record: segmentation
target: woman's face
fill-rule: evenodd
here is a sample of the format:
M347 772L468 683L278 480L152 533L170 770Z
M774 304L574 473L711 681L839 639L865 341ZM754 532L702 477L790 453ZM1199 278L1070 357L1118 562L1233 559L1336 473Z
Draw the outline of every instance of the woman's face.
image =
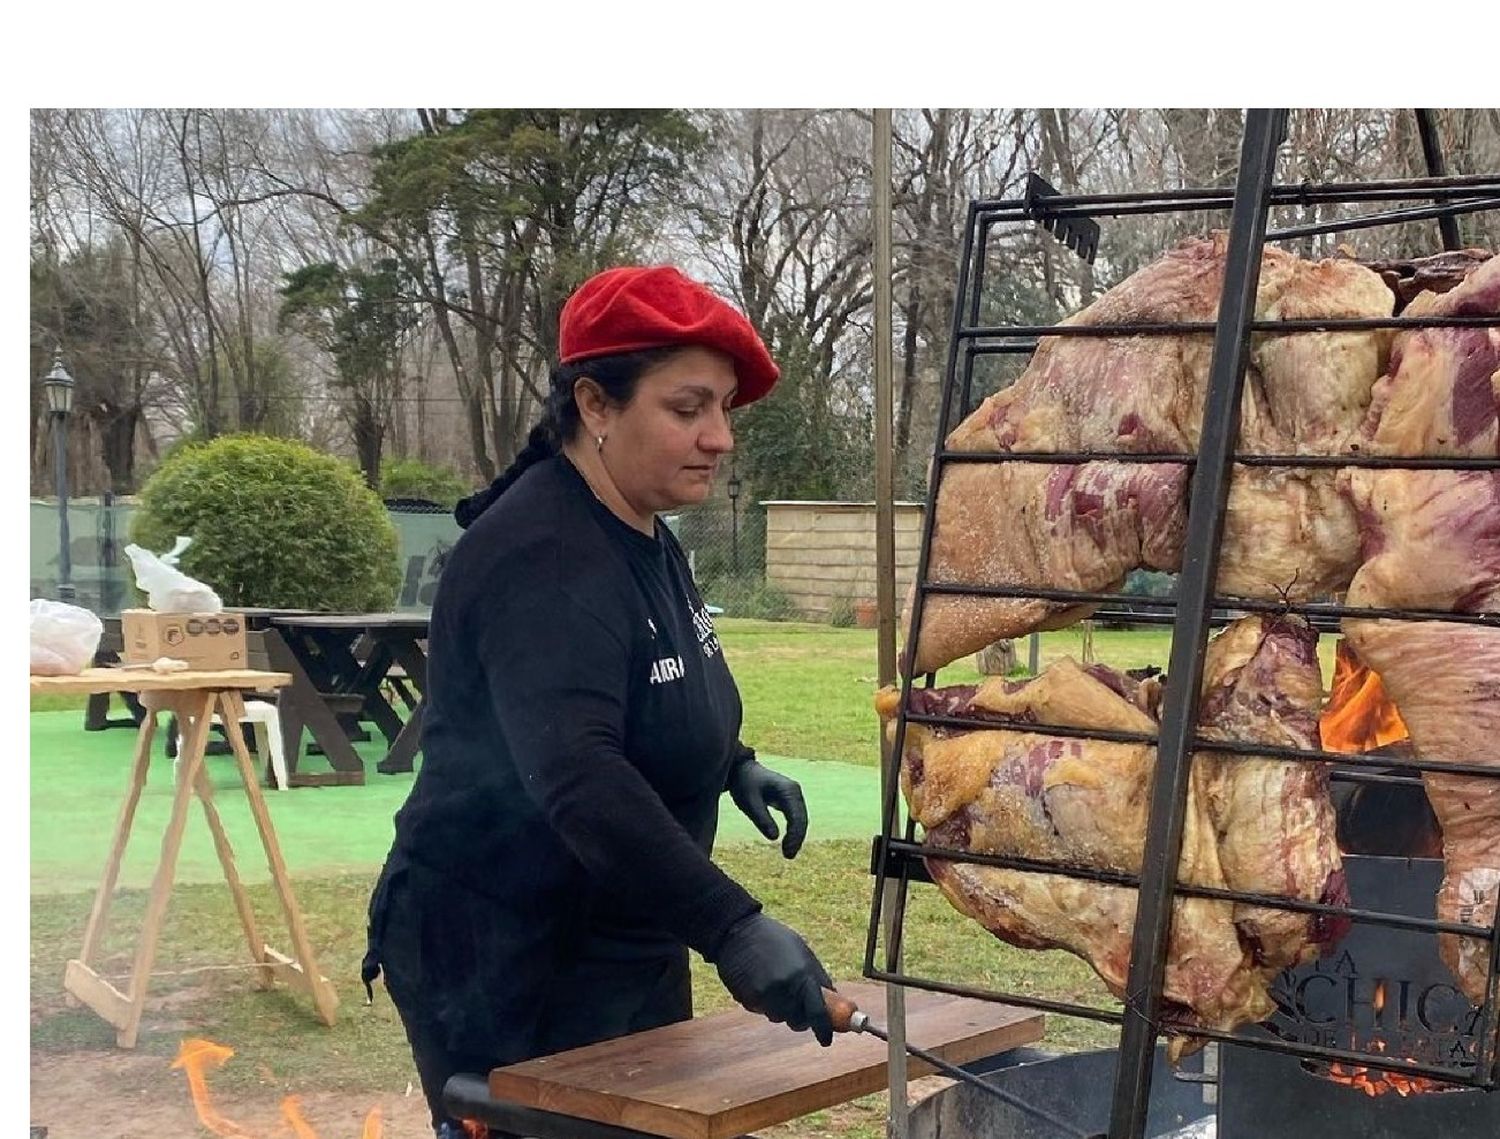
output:
M605 409L605 442L600 456L616 486L636 510L653 513L701 502L709 496L721 458L734 449L729 409L738 384L730 356L712 349L691 346L674 353L640 376L633 399L625 406Z

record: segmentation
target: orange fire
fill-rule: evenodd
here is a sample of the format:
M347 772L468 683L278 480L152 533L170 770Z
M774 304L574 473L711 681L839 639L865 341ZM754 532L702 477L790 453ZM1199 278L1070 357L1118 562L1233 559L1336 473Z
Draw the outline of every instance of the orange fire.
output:
M235 1054L232 1048L197 1038L189 1038L180 1045L178 1055L170 1067L181 1068L186 1072L190 1092L200 1123L213 1134L224 1139L257 1139L255 1133L223 1116L214 1106L207 1088L206 1072L220 1067ZM280 1105L281 1115L297 1139L318 1139L317 1134L303 1116L298 1096L287 1096ZM361 1130L361 1139L381 1139L383 1132L380 1108L374 1108L368 1114Z
M1364 1066L1353 1066L1336 1063L1330 1066L1326 1074L1329 1079L1357 1089L1367 1096L1375 1097L1393 1092L1403 1097L1451 1089L1449 1084L1423 1076L1409 1076L1401 1073L1373 1070ZM1373 1052L1385 1052L1384 1041L1376 1040L1370 1045ZM1377 1010L1381 993L1377 988Z
M1389 700L1379 676L1358 660L1343 638L1337 644L1332 690L1320 720L1320 736L1324 750L1348 754L1359 754L1408 739L1409 733L1394 704Z

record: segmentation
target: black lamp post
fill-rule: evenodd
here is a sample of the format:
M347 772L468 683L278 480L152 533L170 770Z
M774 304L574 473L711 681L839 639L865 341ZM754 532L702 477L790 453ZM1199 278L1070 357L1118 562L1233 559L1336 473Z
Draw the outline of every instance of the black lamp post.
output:
M732 466L726 489L731 505L732 531L732 564L733 572L738 575L740 568L738 548L738 520L737 501L741 491L742 485L735 468Z
M72 407L75 382L63 366L60 357L56 357L52 369L42 382L54 428L56 487L58 498L60 536L57 596L60 601L72 602L76 596L71 578L70 538L68 516L67 449L67 426Z

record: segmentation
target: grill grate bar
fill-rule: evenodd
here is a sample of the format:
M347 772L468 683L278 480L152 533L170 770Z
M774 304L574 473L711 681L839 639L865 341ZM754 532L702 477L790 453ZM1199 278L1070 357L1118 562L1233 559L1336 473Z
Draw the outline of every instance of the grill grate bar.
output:
M1193 738L1192 750L1295 762L1320 762L1352 767L1397 768L1500 779L1500 767L1484 764L1412 757L1381 756L1295 748L1248 740L1229 740L1198 735ZM997 720L976 716L908 711L908 722L935 726L1020 734L1033 734L1100 741L1157 745L1160 739L1155 733Z
M1236 453L1233 461L1238 465L1254 467L1471 470L1500 470L1500 458L1469 456L1445 456L1321 455ZM1173 464L1191 466L1197 463L1197 455L1180 452L1144 452L1140 453L1083 451L1051 452L1038 451L984 452L944 451L938 453L939 460L945 463L970 464L988 464L1023 462L1059 466L1106 462L1132 465Z
M1371 1053L1311 1044L1300 1044L1289 1050L1284 1042L1204 1028L1181 1029L1184 1035L1284 1054L1288 1052L1305 1058L1357 1065L1381 1071L1428 1077L1461 1086L1475 1086L1478 1082L1474 1067L1461 1068L1418 1062L1404 1062L1401 1058L1381 1053Z
M1390 619L1412 621L1434 621L1500 627L1500 613L1458 613L1444 610L1402 609L1378 607L1352 607L1327 603L1296 603L1249 598L1214 597L1211 603L1218 609L1337 618ZM1032 599L1081 603L1117 603L1172 609L1177 605L1176 599L1114 592L1055 589L1033 586L991 586L968 583L927 582L918 586L918 593L999 598Z
M1305 205L1320 201L1338 204L1376 201L1441 200L1466 197L1489 190L1500 192L1500 176L1486 174L1400 179L1384 179L1353 183L1323 183L1275 184L1269 190L1271 206ZM1115 216L1117 206L1150 206L1149 213L1180 212L1187 210L1225 210L1233 205L1233 191L1228 188L1188 188L1172 190L1144 191L1074 195L1060 194L1048 200L1048 212L1056 214L1073 211ZM1028 221L1024 198L977 199L971 204L983 222L991 221L991 215L1004 214L1004 221Z
M1124 337L1177 337L1196 334L1213 335L1216 325L1210 321L1155 322L1078 325L1023 325L967 326L960 328L957 334L963 339L1037 337L1119 338ZM1489 315L1454 316L1251 320L1249 331L1253 333L1303 333L1378 330L1409 330L1439 328L1489 328L1500 324L1500 318Z
M1434 933L1448 933L1485 941L1494 941L1497 935L1491 927L1423 918L1386 911L1360 909L1271 895L1184 884L1174 883L1173 892L1179 896L1255 904L1266 908L1317 915L1349 917L1366 924ZM980 865L1029 873L1045 874L1135 889L1139 887L1140 876L1123 872L1008 856L986 854L910 841L890 840L890 850L909 858L932 859L961 864Z
M1172 1030L1177 1034L1245 1046L1301 1058L1359 1065L1374 1069L1424 1076L1464 1087L1482 1087L1486 1085L1474 1069L1417 1063L1404 1063L1399 1057L1233 1033L1214 1029L1173 1025ZM1022 993L1011 993L877 969L867 974L873 979L906 987L1034 1009L1107 1023L1123 1024L1123 1013L1070 1002L1049 1000Z
M1283 228L1267 234L1267 240L1288 240L1294 238L1433 219L1438 219L1440 225L1452 225L1456 216L1500 208L1500 198L1480 198L1469 200L1461 200L1448 204L1389 211L1334 221ZM1456 242L1444 248L1451 250L1459 248Z

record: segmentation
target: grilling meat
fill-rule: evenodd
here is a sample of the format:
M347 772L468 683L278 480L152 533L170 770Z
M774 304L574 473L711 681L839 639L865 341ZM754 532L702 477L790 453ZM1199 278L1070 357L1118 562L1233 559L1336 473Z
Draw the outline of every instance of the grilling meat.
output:
M1396 313L1401 313L1410 302L1424 292L1438 294L1446 292L1463 282L1473 270L1493 256L1491 251L1478 248L1467 248L1420 257L1361 261L1363 265L1379 274L1396 297Z
M1349 605L1446 610L1463 613L1500 613L1500 471L1350 470L1340 477L1359 515L1365 558L1348 591ZM1422 758L1493 765L1500 769L1500 629L1435 622L1345 619L1344 630L1360 658L1380 675ZM1394 345L1390 369L1376 386L1365 434L1367 448L1377 454L1495 457L1500 453L1500 328L1435 328L1402 333ZM1443 832L1446 875L1437 899L1441 919L1484 925L1493 922L1500 888L1500 778L1426 773L1424 785ZM1500 258L1492 258L1449 293L1417 297L1404 315L1500 314ZM1443 934L1442 953L1470 1000L1482 1002L1488 965L1485 942Z
M1145 838L1154 750L1150 745L1059 737L1045 732L1048 725L1155 733L1160 685L1064 659L1031 681L990 680L981 686L912 691L913 710L995 720L995 729L969 730L908 725L901 771L902 790L929 845L1138 875ZM1346 896L1323 766L1199 752L1192 768L1179 876L1186 883L1316 901L1343 902ZM1308 959L1343 932L1333 923L1316 917L1207 899L1178 898L1163 989L1175 1023L1227 1029L1264 1018L1273 1010L1267 986L1279 970ZM1125 991L1136 897L1135 889L1053 874L1024 872L930 858L927 867L949 901L999 937L1022 948L1063 948L1087 960L1117 997ZM1251 618L1237 622L1213 641L1208 649L1200 718L1205 734L1296 747L1315 747L1321 690L1314 631L1299 618ZM886 688L876 705L892 731L900 695Z
M1116 590L1133 567L1176 570L1181 560L1186 472L1180 465L1103 462L1078 467L1041 464L950 464L937 495L929 577L935 582ZM1212 345L1210 332L1176 336L1046 337L1017 383L984 401L945 441L951 450L974 452L1182 453L1198 447ZM1303 600L1345 587L1358 564L1357 521L1329 471L1240 468L1232 485L1218 586L1226 594ZM1242 408L1242 449L1260 453L1340 453L1357 439L1374 380L1381 374L1388 334L1372 331L1254 337ZM1222 285L1227 239L1219 234L1185 242L1063 323L1073 325L1214 320ZM1347 259L1309 262L1274 249L1264 251L1255 315L1271 319L1390 316L1394 298L1379 275ZM932 595L927 601L915 662L918 673L932 670L999 639L1069 624L1093 609L1064 603Z
M1000 464L953 464L947 468L938 497L937 519L932 531L929 578L934 582L1099 589L1119 583L1136 566L1174 570L1180 561L1185 527L1185 468L1180 465L1103 462L1072 466L1016 462ZM1096 608L1041 600L932 595L928 599L917 661L918 671L928 671L1004 637L1070 625Z

